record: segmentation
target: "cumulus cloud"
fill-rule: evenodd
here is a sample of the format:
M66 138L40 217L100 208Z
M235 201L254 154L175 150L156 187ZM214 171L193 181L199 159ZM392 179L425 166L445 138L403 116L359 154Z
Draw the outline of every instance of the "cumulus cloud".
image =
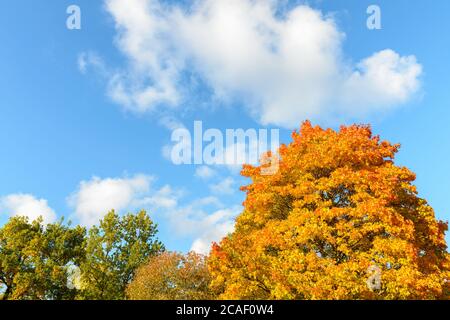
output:
M375 108L388 107L393 104L400 104L405 102L409 99L411 95L419 89L420 83L418 79L422 72L422 66L418 64L414 56L409 56L403 57L391 50L384 50L374 54L359 63L356 69L343 85L343 94L342 98L345 104L349 106L359 105L368 108Z
M150 188L150 184L153 179L151 176L143 175L137 175L130 178L110 178L102 179L98 177L94 177L88 181L82 181L76 191L68 199L69 205L74 208L75 216L79 219L80 223L87 226L91 226L98 223L101 218L112 209L119 211L124 209L133 208L140 197L148 192Z
M204 165L196 168L195 175L196 176L203 179L208 179L212 177L216 174L216 171L208 166Z
M6 213L11 216L26 216L32 221L36 220L40 215L43 219L43 222L47 224L50 223L55 222L57 217L55 212L49 206L47 200L43 199L39 199L34 196L30 194L12 194L0 198L0 209Z
M175 208L178 202L178 199L183 193L177 190L174 190L171 186L167 185L156 191L151 193L151 195L145 196L140 199L136 199L135 205L139 207L148 207L160 209L161 208L166 209L170 209Z
M129 68L127 72L116 73L112 78L109 84L109 94L114 100L135 111L147 111L163 103L168 106L173 106L179 104L180 96L177 85L180 68L177 59L171 58L171 43L161 31L170 29L165 13L159 2L142 0L122 1L113 1L105 0L106 8L114 18L118 32L117 44L120 48L129 58Z
M157 220L163 222L173 239L182 240L187 238L192 239L191 250L205 254L209 252L212 241L218 242L226 235L234 230L234 219L243 209L239 206L231 206L231 208L225 208L222 202L216 196L208 196L186 201L183 198L186 194L167 185L156 192L152 192L151 195L142 198L137 204L141 208L145 208L154 214Z
M177 200L171 207L166 210L156 210L158 219L165 221L165 225L170 229L174 238L183 239L188 238L192 239L191 250L205 254L209 252L212 242L218 242L226 235L234 230L235 218L242 210L242 206L232 206L226 209L219 199L213 196L209 196L192 200L187 202L183 202L180 195L172 197Z
M234 224L234 217L241 211L241 207L233 206L229 209L225 209L221 201L213 195L189 200L182 199L186 193L167 184L157 189L154 185L155 177L148 175L138 174L131 177L100 178L96 177L80 183L78 188L68 199L69 205L73 208L75 216L81 224L90 227L99 222L108 211L115 209L119 214L128 211L134 211L144 209L151 213L153 218L167 229L173 239L193 239L192 249L205 254L209 249L211 241L220 241L223 236L232 231ZM29 210L23 210L29 212L36 212Z
M203 83L217 102L237 101L248 106L248 111L261 123L293 127L306 118L316 118L326 116L352 117L388 109L406 102L420 89L420 77L422 68L414 56L402 56L390 49L377 52L355 64L342 51L345 34L340 30L333 18L306 5L298 5L288 9L280 7L280 2L272 0L198 0L189 6L164 2L159 0L105 0L106 10L114 19L117 31L116 45L127 58L127 66L121 71L111 74L108 87L108 93L112 99L126 108L138 112L154 111L158 108L174 109L194 97L195 84Z
M221 239L234 230L234 219L240 211L240 208L234 208L230 209L225 209L219 210L206 217L202 223L205 228L205 232L195 239L191 247L191 250L197 252L197 253L208 254L211 248L212 243L220 241Z
M228 177L216 184L214 184L210 185L210 188L213 193L221 195L233 194L235 192L235 188L233 187L234 183L235 182L233 178L229 177Z

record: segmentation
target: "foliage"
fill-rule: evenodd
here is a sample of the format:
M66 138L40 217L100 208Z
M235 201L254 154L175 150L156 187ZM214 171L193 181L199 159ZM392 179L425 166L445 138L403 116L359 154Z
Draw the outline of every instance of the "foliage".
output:
M44 226L41 220L30 222L24 217L14 217L0 229L0 289L3 293L1 299L73 299L77 292L73 289L68 288L67 283L68 274L67 269L72 264L77 264L84 258L84 244L85 229L81 227L70 228L61 222Z
M238 217L235 232L213 247L209 261L209 267L213 278L211 286L220 298L233 299L423 299L448 298L450 261L444 237L448 224L436 220L433 210L424 199L419 198L414 184L415 176L408 168L396 166L393 161L399 147L374 136L368 126L341 127L340 131L315 127L306 121L299 132L293 132L292 143L279 147L280 167L274 175L261 175L261 167L245 166L241 174L251 179L251 184L243 188L247 195L243 213ZM374 265L381 269L381 287L377 289L368 287L368 268Z
M225 299L448 299L450 295L450 258L444 236L448 225L436 219L433 209L418 193L414 185L415 175L408 169L394 164L394 158L400 147L375 137L368 126L347 126L337 131L315 127L305 121L300 131L292 133L293 142L279 148L279 170L266 175L269 163L258 166L244 166L242 174L251 179L251 183L242 188L247 194L243 213L237 218L235 231L213 247L209 258L191 252L187 255L165 252L162 243L156 239L157 227L145 211L120 217L113 210L87 232L85 228L58 223L44 225L41 218L31 222L25 217L12 217L0 230L0 299L44 299L48 300L77 299L182 299L196 300L220 298Z
M120 217L113 211L105 216L98 226L92 227L86 236L86 230L79 226L73 228L60 223L43 225L41 218L30 223L26 217L13 217L0 230L0 299L45 299L49 300L74 299L123 299L125 295L125 288L132 280L136 269L150 257L161 252L164 248L160 242L155 240L156 226L143 210L136 215L130 214Z
M204 256L191 252L186 255L171 252L167 252L154 257L150 258L149 262L138 269L136 276L127 289L127 294L130 299L137 300L199 300L212 299L213 297L209 288L210 278Z
M86 258L80 267L81 271L82 297L86 299L112 300L125 298L125 288L133 279L136 269L151 257L163 251L165 247L155 238L157 227L144 210L135 215L131 214L120 217L112 210L104 217L99 226L95 226L90 229L86 243Z

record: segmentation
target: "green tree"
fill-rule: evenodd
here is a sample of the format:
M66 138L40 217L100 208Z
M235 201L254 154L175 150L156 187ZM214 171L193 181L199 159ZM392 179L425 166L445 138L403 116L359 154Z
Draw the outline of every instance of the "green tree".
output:
M201 255L191 252L186 255L170 252L165 252L160 255L153 257L145 264L139 268L134 279L127 288L127 297L133 300L198 300L213 299L212 291L209 288L211 278L206 263L205 257Z
M133 280L136 269L151 257L164 251L163 244L156 239L157 227L145 211L120 217L112 210L104 217L99 226L95 226L90 229L86 243L86 259L81 265L82 298L87 299L112 300L125 299L125 287Z
M77 289L67 287L68 277L68 268L72 265L77 265L83 260L84 252L85 229L79 226L74 228L64 225L62 220L54 224L43 225L41 218L30 223L26 217L12 217L0 230L0 290L2 299L33 299L52 300L73 299L77 293Z

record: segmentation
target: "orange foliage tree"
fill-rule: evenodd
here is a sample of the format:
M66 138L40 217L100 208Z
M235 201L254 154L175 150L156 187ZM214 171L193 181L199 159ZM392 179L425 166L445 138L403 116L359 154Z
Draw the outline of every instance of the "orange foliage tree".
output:
M134 279L128 286L126 292L129 299L134 300L205 300L214 298L209 287L210 277L205 261L205 256L191 252L185 255L173 252L164 252L159 255L150 258L148 262L139 268Z
M449 257L444 236L448 224L437 220L433 210L424 199L419 198L414 184L415 174L405 167L396 166L393 161L399 147L372 135L370 127L357 125L343 127L338 131L312 126L310 122L305 122L299 132L293 132L291 144L279 148L279 170L272 175L261 175L262 166L244 166L242 174L252 180L251 184L241 189L247 193L243 213L237 218L235 231L212 248L208 264L212 277L212 289L223 299L440 299L449 297Z

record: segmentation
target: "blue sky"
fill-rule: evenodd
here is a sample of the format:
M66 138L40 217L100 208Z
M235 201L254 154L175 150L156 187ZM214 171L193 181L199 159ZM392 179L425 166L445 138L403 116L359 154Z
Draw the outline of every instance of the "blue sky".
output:
M202 120L205 128L280 128L281 142L287 142L294 125L308 118L321 125L337 128L340 124L357 122L370 123L381 138L403 144L396 163L407 166L417 174L418 193L430 202L440 219L450 220L447 200L450 189L450 172L447 159L450 155L450 135L447 122L450 117L450 41L446 35L450 28L450 1L432 1L336 1L282 2L286 5L256 6L245 0L223 7L202 0L186 14L187 1L138 1L97 0L45 1L17 0L0 3L0 149L1 204L0 225L18 210L39 208L51 219L65 215L76 223L88 224L97 218L106 202L116 204L121 212L146 208L159 224L160 236L170 250L204 249L207 244L231 230L233 217L238 213L244 196L238 187L246 182L236 171L225 166L202 167L191 165L175 166L165 154L174 128L184 126L191 130L194 120ZM371 3L381 7L382 30L368 30L366 9ZM73 3L81 8L81 30L68 30L66 8ZM271 39L280 46L275 53L257 43L262 39ZM282 44L291 35L298 46L286 45L282 55ZM249 26L255 23L270 31L254 31ZM380 76L376 71L393 64L393 68ZM307 65L298 62L297 56L308 61ZM312 84L303 85L302 80L311 79ZM242 59L243 53L248 53L249 59Z

